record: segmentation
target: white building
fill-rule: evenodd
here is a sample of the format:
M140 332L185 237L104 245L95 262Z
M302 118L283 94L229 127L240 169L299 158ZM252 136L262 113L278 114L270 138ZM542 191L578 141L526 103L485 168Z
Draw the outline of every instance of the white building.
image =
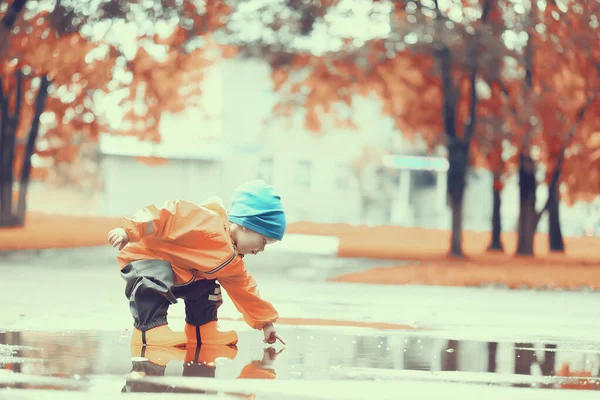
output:
M381 116L376 102L358 99L355 118L360 127L360 132L326 128L321 135L314 135L304 129L303 118L300 112L290 120L268 120L276 98L272 91L268 66L259 62L232 60L212 68L205 85L206 104L213 118L206 122L204 116L191 110L176 116L166 115L160 123L164 141L159 145L139 142L130 138L107 136L101 138L102 166L105 182L101 213L109 215L127 214L144 204L161 202L168 199L181 198L198 201L213 195L220 195L226 200L236 186L247 180L261 178L273 184L284 197L291 220L306 220L361 223L359 185L374 184L373 179L363 179L362 184L353 173L351 166L366 145L376 148L383 147L392 136L404 153L410 154L414 149L406 144L393 128L391 119ZM407 204L410 192L407 176L404 172L390 200L393 205L392 222L410 222ZM152 156L168 158L169 163L150 167L138 161L135 156ZM378 165L365 168L365 173L376 172ZM366 217L374 222L385 222L376 216ZM436 213L445 212L445 205L441 203ZM399 195L404 195L404 201L396 201ZM441 179L440 184L445 188L445 179ZM375 183L371 192L378 191Z
M398 171L389 179L386 192L376 176L382 165L372 164L364 167L362 179L354 175L351 166L366 146L408 155L424 155L424 147L407 141L394 129L392 119L382 115L377 100L357 98L353 118L359 127L358 131L344 130L325 124L322 135L315 135L305 130L301 111L291 119L277 120L271 117L272 108L278 98L273 94L268 65L258 61L228 60L211 68L204 85L206 108L211 117L208 121L199 111L189 110L180 115L162 117L161 128L164 142L160 145L142 144L123 137L102 137L101 142L105 187L100 213L108 215L129 214L144 205L179 198L198 201L218 194L228 203L229 196L236 186L250 179L261 178L273 184L281 194L291 221L366 223L388 223L410 226L449 228L451 218L446 199L446 176L443 164L438 162L439 171ZM492 175L485 170L469 171L465 198L464 225L465 229L490 230L492 208ZM518 187L516 178L508 182L503 193L503 229L514 230L518 216ZM582 234L581 213L564 207L562 211L563 223L575 218L576 223L564 225L565 234ZM156 156L168 158L168 164L150 167L136 160L134 156ZM540 187L540 209L545 199L544 188ZM542 220L540 230L545 231L548 225ZM362 209L363 200L367 200L368 209ZM376 194L369 199L360 194ZM415 164L404 162L404 168Z

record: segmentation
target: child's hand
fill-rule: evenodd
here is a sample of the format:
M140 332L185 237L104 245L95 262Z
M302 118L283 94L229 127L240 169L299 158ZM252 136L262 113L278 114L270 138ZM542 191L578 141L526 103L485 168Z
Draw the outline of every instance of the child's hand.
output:
M283 347L280 351L276 351L273 347L269 347L265 349L264 350L263 358L260 364L264 367L271 367L279 354L285 350Z
M118 247L120 251L124 246L128 244L130 240L128 235L124 229L120 228L115 228L108 233L108 240L109 244L113 247Z
M264 338L264 342L270 344L274 344L278 339L282 344L286 344L282 337L277 333L273 324L268 324L263 328Z

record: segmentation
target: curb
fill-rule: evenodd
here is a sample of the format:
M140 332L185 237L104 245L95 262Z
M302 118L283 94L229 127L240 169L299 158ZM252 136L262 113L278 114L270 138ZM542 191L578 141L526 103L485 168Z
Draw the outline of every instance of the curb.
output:
M450 232L444 230L383 225L377 226L303 222L290 223L283 241L269 247L270 252L300 253L348 258L363 258L385 260L404 260L437 261L447 258ZM106 233L119 222L117 218L95 216L91 217L54 215L31 212L27 214L28 226L24 228L12 228L0 229L0 250L0 255L8 250L31 251L60 248L65 249L88 248L107 245ZM600 237L565 237L567 255L600 263ZM490 232L463 231L463 250L467 256L484 254L490 239ZM548 256L548 236L538 233L534 241L536 258ZM507 254L514 254L517 242L516 233L507 232L502 235Z
M297 234L288 234L282 241L269 246L268 253L290 253L306 255L325 256L338 257L340 244L339 237ZM0 260L5 259L13 260L24 259L54 257L58 257L66 255L92 258L99 255L105 255L111 250L108 245L92 246L49 248L38 248L20 249L0 250ZM114 258L117 254L115 249Z
M31 249L15 250L0 250L0 262L7 261L17 262L40 261L67 261L71 263L81 262L87 264L99 264L106 260L114 262L116 258L116 252L111 252L112 249L107 246L87 246L89 247L67 248Z
M301 234L293 234L291 233L286 235L281 242L270 245L268 252L300 253L303 254L314 255L331 256L335 257L339 256L340 238L333 236L325 236Z

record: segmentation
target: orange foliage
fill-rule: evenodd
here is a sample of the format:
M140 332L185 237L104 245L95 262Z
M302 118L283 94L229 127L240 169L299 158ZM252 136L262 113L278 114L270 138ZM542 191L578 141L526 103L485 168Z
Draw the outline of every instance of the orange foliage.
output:
M139 49L134 59L129 62L130 68L134 78L129 86L129 94L119 105L126 110L124 127L121 133L138 136L142 140L160 141L159 125L162 113L167 112L176 113L182 111L187 107L194 106L194 102L202 93L200 85L204 77L204 69L213 63L207 58L205 49L197 49L189 54L181 55L180 50L171 46L164 61L159 62L143 48ZM136 110L138 104L143 104L141 112Z
M112 18L131 18L127 11L130 2L115 1L105 4L95 15L79 14L79 10L58 6L53 11L48 11L35 2L30 2L30 10L20 15L11 31L1 30L0 75L3 93L11 93L9 109L14 110L16 102L17 73L22 71L24 100L18 119L15 149L15 176L20 173L25 147L34 118L34 103L38 90L40 77L47 76L51 82L35 151L43 159L51 160L51 165L75 163L82 143L96 142L101 132L136 136L143 140L161 140L158 128L162 112L177 112L194 105L201 93L200 84L204 77L204 69L213 62L215 45L210 38L210 34L226 25L231 9L222 1L199 2L184 1L176 5L164 3L160 6L178 11L185 27L177 25L167 37L150 32L139 33L136 38L138 49L133 58L122 53L121 44L108 40L106 36L92 39L84 34L85 23L91 18L91 23L96 24L98 19L114 25ZM104 112L96 106L98 93L108 94L118 90L124 90L128 93L119 105L126 112L123 124L117 129L107 126ZM233 46L222 46L222 56L232 57L237 52ZM47 175L48 163L42 163L42 177ZM131 74L131 82L123 78L127 73ZM163 54L156 57L157 46Z
M434 59L430 56L403 52L392 58L386 60L374 68L373 73L365 85L373 83L372 87L382 100L384 113L393 116L398 127L403 133L410 135L420 133L430 145L440 144L440 135L443 131L441 110L442 104L442 94L439 79L431 71L434 67Z
M549 3L544 11L540 13L540 20L545 26L545 31L536 35L534 59L535 73L538 77L535 87L535 113L540 121L542 137L542 160L546 165L546 183L550 181L564 148L565 153L561 173L562 182L564 187L563 198L568 203L580 200L589 201L600 194L600 164L595 155L598 148L592 136L600 130L600 53L597 49L597 43L600 32L597 22L593 22L593 15L600 13L600 3L581 1L566 3L566 8L560 7L555 3Z
M579 201L589 202L595 199L600 192L600 130L587 135L587 140L580 139L575 145L570 148L570 152L564 165L562 172L562 181L566 187L563 193L563 199L569 204Z
M494 175L494 189L501 190L503 186L501 182L501 178L504 173L510 170L510 166L514 164L514 156L508 159L504 159L503 154L503 141L512 141L514 137L507 122L508 98L503 94L501 89L497 82L487 82L490 87L490 94L489 98L480 99L478 106L478 122L477 129L472 146L473 167L488 168Z
M365 96L373 92L381 99L383 113L393 117L398 128L406 135L420 134L431 147L444 143L444 129L441 109L443 96L438 67L436 63L436 52L439 44L421 37L415 46L406 46L403 42L396 44L388 38L368 40L361 48L353 48L347 40L340 51L319 56L303 56L296 56L289 64L275 68L272 75L275 90L283 95L283 102L298 104L298 98L306 111L306 126L314 132L321 128L317 108L329 113L335 103L352 105L352 95L359 94ZM456 62L452 75L460 94L457 98L458 121L456 125L460 135L470 115L469 93L470 89L467 72L468 57L466 51L468 39L464 38L452 49ZM415 17L398 5L395 10L399 36L424 28L419 23L434 27L431 17L420 15L412 23L409 17ZM494 50L501 44L500 33L494 35L481 43ZM484 67L501 65L501 52L482 61ZM457 27L456 32L460 32L468 24L478 27L476 21L466 21L465 26ZM499 12L495 11L491 19L495 21L499 20ZM277 104L275 113L286 108ZM296 79L304 71L308 76ZM304 86L305 91L293 90ZM469 8L477 7L469 2ZM492 28L497 27L493 21Z
M26 147L34 121L41 120L37 144L38 156L43 157L33 164L31 179L47 178L49 170L48 158L58 164L71 162L77 157L79 144L86 141L95 141L103 128L93 112L90 92L105 87L111 79L111 72L114 66L114 59L106 58L90 59L89 55L98 49L98 44L90 42L78 32L57 32L52 23L60 9L52 13L42 11L18 19L12 32L5 32L5 51L0 58L0 78L3 84L1 90L9 99L8 115L1 114L0 118L8 118L16 113L17 93L22 92L22 104L19 115L15 115L16 127L14 131L15 140L13 154L14 167L13 172L17 180L21 175L25 157L32 157L26 153ZM43 95L40 91L40 79L45 76L50 80L49 95L44 108L36 112L36 98ZM13 135L13 130L6 130L5 135L6 140ZM18 80L18 73L23 76L22 80ZM39 111L44 112L40 119Z
M274 113L290 116L293 106L302 105L306 111L306 127L315 133L323 129L323 120L336 104L352 105L352 95L366 96L374 92L381 101L383 113L393 117L398 129L408 136L421 135L430 147L445 143L443 119L443 95L437 52L442 44L449 46L453 65L451 76L455 88L456 130L459 136L464 135L464 128L470 117L470 84L468 75L473 58L469 52L472 36L467 31L475 31L479 42L477 59L478 80L488 86L488 95L480 93L476 110L478 118L474 139L471 147L472 165L487 168L496 175L495 188L501 188L503 175L517 170L517 150L509 158L504 150L509 143L514 149L538 147L542 152L538 161L545 164L549 183L565 143L567 147L562 173L566 201L589 200L600 193L599 151L597 146L589 143L593 134L600 131L600 96L594 97L600 90L600 48L597 44L600 28L593 16L600 15L600 3L580 0L565 3L547 2L546 8L534 9L533 21L527 21L531 17L495 1L485 26L469 8L481 10L486 0L464 2L463 22L439 25L434 14L425 7L409 8L403 1L396 4L392 36L382 39L373 39L358 47L352 47L352 40L343 40L340 50L320 56L294 55L286 65L278 64L272 75L275 90L283 95L281 102L275 106ZM536 28L532 30L533 58L532 63L533 91L526 86L524 76L527 61L524 47L508 47L503 35L509 28L513 34L530 25ZM417 37L416 43L407 45L403 39L409 34ZM452 36L454 40L444 40L444 36ZM568 135L572 127L575 134Z
M557 376L564 377L576 377L582 379L577 379L573 382L565 383L561 383L560 386L561 389L591 390L598 390L599 386L592 381L592 373L588 371L572 371L568 363L563 363L561 369L557 372Z

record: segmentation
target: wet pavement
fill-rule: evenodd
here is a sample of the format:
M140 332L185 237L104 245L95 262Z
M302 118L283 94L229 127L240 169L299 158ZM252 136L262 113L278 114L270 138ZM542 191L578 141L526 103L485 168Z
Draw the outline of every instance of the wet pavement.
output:
M144 353L129 346L131 319L114 255L100 251L33 258L18 256L0 259L0 277L4 290L0 290L0 400L87 399L111 399L125 391L128 398L199 398L316 399L511 399L598 399L600 382L600 293L513 291L498 289L371 285L325 282L327 277L344 270L366 268L365 261L348 262L317 257L291 260L279 255L270 259L258 257L248 267L257 279L261 294L278 308L281 318L277 328L288 344L265 351L261 333L236 320L241 317L226 294L219 315L223 329L236 329L240 337L237 349L149 349ZM184 308L182 301L169 309L169 322L174 330L183 330Z
M128 331L82 331L66 332L18 331L0 333L0 398L34 398L56 391L73 392L108 397L121 393L161 393L163 397L178 394L203 394L205 399L217 395L233 395L237 398L363 398L361 393L351 390L349 385L358 383L357 390L380 386L381 390L371 394L370 398L398 398L385 391L390 384L400 389L410 386L414 399L441 385L447 385L444 390L478 389L482 398L492 393L488 389L514 389L510 397L519 398L559 391L569 393L565 398L575 399L584 392L600 391L600 344L592 342L559 341L530 343L490 342L475 340L448 340L438 332L413 330L384 332L370 329L359 330L288 327L285 332L288 345L264 348L251 331L240 331L240 341L236 349L227 346L183 349L130 348ZM342 389L333 387L337 383L345 384ZM24 397L26 392L37 397Z

